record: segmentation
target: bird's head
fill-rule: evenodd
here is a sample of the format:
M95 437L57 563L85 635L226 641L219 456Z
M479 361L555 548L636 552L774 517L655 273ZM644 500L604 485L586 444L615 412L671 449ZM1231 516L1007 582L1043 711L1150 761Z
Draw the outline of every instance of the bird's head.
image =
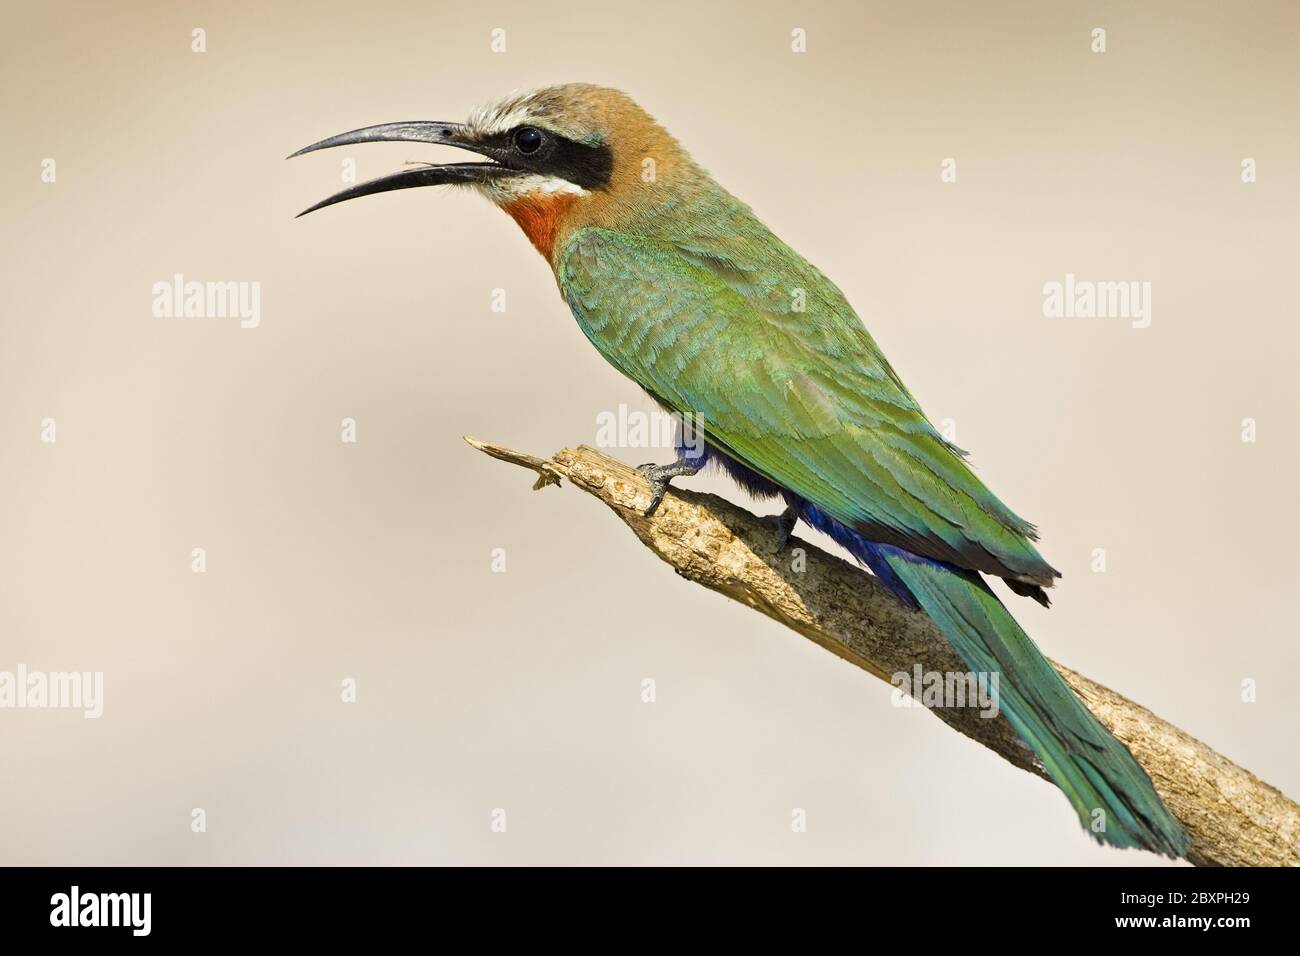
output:
M371 126L325 139L296 152L294 156L320 149L380 141L418 142L453 146L482 155L487 161L421 166L352 186L305 210L301 215L339 202L386 191L433 185L453 185L473 188L511 215L543 255L550 259L559 235L582 225L611 226L654 214L675 186L704 175L669 134L623 92L586 84L566 84L514 95L473 112L466 122L414 121Z

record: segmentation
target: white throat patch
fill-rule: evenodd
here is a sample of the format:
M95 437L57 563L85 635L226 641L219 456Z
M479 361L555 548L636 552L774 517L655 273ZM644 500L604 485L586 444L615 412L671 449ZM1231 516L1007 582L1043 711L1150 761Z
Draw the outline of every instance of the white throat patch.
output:
M550 196L559 194L580 195L588 195L588 190L562 178L537 174L532 174L525 176L509 176L491 180L480 187L493 202L500 204L507 204L530 195Z

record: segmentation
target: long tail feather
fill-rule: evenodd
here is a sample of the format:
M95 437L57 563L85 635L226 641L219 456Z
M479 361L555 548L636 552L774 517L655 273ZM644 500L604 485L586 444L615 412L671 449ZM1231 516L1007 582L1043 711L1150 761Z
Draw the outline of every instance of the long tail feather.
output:
M926 612L937 623L966 665L976 672L999 674L999 706L1010 722L1040 758L1049 776L1071 801L1083 826L1100 842L1122 847L1140 847L1175 858L1185 855L1189 837L1161 801L1150 780L1126 748L1094 718L978 574L922 559L895 548L877 548L875 557L884 560Z
M895 547L877 544L826 514L812 502L787 498L800 506L802 519L832 538L871 569L881 582L910 606L920 608L935 621L966 665L977 673L998 674L999 709L1039 758L1051 779L1067 795L1085 829L1099 842L1122 847L1140 847L1169 856L1184 857L1189 843L1187 834L1164 805L1146 773L1123 744L1109 733L1090 713L978 574L917 556ZM746 487L769 495L776 489L752 471L714 451L734 477Z

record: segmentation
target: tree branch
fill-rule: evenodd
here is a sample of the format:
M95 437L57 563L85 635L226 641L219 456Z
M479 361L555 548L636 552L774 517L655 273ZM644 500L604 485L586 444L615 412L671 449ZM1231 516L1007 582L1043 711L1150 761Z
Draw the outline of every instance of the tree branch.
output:
M911 673L918 662L924 672L963 672L967 669L926 615L907 608L866 572L795 537L782 555L774 554L774 523L716 496L673 488L651 519L641 515L649 500L649 487L637 471L586 446L564 450L546 460L466 436L468 443L492 457L537 471L536 490L566 478L610 507L645 545L682 576L759 611L885 681L898 672ZM1053 664L1104 726L1127 745L1192 839L1188 859L1199 865L1300 865L1300 806L1199 741L1126 698L1058 664ZM1042 769L1004 717L983 718L976 707L932 709L936 717L1021 768L1044 777ZM796 571L796 549L802 549L803 566Z

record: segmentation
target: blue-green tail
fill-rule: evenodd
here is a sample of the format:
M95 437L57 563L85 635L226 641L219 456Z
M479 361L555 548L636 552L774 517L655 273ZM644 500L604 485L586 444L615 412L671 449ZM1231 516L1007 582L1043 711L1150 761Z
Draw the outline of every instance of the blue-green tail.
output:
M1083 826L1100 842L1122 847L1139 847L1177 858L1186 854L1189 837L1161 801L1150 780L1126 748L1095 719L1008 612L979 575L915 557L893 548L881 548L878 553L940 628L968 667L975 672L998 673L999 709L1040 758L1049 776L1071 801Z
M869 567L882 583L907 603L922 608L936 623L969 669L977 673L998 674L998 706L1040 760L1052 780L1069 798L1081 822L1098 842L1124 847L1137 847L1174 857L1185 856L1189 840L1184 830L1163 804L1149 778L1124 745L1110 734L1091 714L1004 607L979 574L872 541L833 518L812 502L798 500L801 519L829 536ZM759 495L781 490L745 466L712 449L734 479Z

